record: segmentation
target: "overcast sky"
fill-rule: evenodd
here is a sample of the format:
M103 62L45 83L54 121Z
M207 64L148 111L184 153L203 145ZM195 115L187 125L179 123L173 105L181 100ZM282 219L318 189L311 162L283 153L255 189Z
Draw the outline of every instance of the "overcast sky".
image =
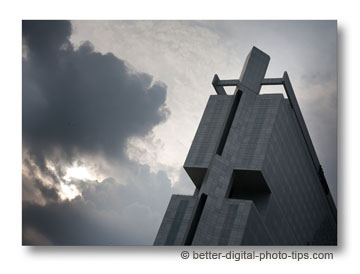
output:
M246 56L253 45L272 56L266 77L280 77L286 69L289 73L298 101L331 190L336 200L336 181L337 63L337 30L335 21L74 21L32 22L24 21L23 26L23 244L82 244L115 245L152 244L172 193L191 194L195 189L182 167L209 96L215 93L211 85L212 77L216 73L223 79L235 79L239 77ZM267 91L283 92L273 87L266 87Z

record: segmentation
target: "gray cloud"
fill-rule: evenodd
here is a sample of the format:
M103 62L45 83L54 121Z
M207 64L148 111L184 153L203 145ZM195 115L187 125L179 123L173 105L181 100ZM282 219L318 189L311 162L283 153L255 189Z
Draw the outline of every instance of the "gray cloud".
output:
M151 245L155 236L165 210L163 201L169 202L171 191L170 181L162 171L156 174L150 173L147 166L137 166L137 175L130 179L127 185L118 184L114 179L109 178L100 183L84 181L78 182L82 191L82 197L79 196L71 201L67 200L60 202L49 202L44 206L27 202L23 206L23 244L88 245ZM44 237L50 241L43 243Z
M159 204L159 196L163 200L170 196L170 181L162 170L155 174L148 167L129 160L125 153L126 140L130 137L142 137L147 135L155 125L165 121L169 115L169 111L166 107L166 85L160 82L155 82L151 75L134 71L122 60L110 53L102 54L95 52L91 44L86 41L76 50L69 40L71 33L71 23L67 21L23 21L23 47L25 51L23 62L23 104L22 111L23 127L23 227L23 244L96 244L150 244L165 209L163 203ZM120 182L115 179L106 179L102 183L86 181L70 181L77 185L82 195L70 201L59 199L58 187L66 173L66 167L75 163L82 164L79 159L85 157L94 163L98 161L106 161L112 170L122 169L124 174ZM49 160L55 166L51 169L46 165Z
M164 106L166 95L166 86L159 82L152 84L153 79L150 75L131 71L122 60L109 53L105 55L94 52L89 42L82 44L78 50L74 50L67 38L69 34L69 22L59 21L24 21L24 37L29 49L29 59L23 63L23 139L26 145L31 143L30 151L41 151L46 153L56 145L60 145L63 152L72 160L74 150L85 153L103 152L108 156L119 157L123 156L124 143L129 136L144 136L156 125L165 120L168 115L168 111ZM59 24L67 31L59 31L60 38L54 35L60 28Z

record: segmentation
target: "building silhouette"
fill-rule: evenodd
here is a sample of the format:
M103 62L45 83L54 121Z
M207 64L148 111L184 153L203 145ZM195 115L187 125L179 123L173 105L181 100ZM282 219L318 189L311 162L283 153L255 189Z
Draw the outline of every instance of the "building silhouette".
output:
M307 129L287 73L280 78L264 79L270 59L268 55L253 46L247 58L239 80L220 80L216 74L212 83L218 95L211 95L208 102L184 165L186 171L196 186L194 196L176 195L172 196L155 240L154 245L337 245L337 211ZM282 85L286 91L287 99L281 94L259 94L262 85ZM236 86L234 95L227 95L223 86Z

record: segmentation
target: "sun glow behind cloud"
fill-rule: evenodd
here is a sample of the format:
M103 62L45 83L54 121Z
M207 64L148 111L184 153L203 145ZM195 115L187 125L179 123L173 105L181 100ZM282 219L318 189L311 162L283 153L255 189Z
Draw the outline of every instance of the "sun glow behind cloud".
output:
M77 187L77 186L71 183L72 180L83 180L98 181L98 179L90 173L89 169L84 166L73 166L66 169L66 175L62 178L65 182L61 182L60 186L59 195L62 200L67 200L65 199L71 200L77 197L77 196L81 196L81 193Z
M99 179L92 174L86 166L73 165L67 168L65 176L61 177L57 175L60 183L57 188L58 196L63 200L71 200L77 197L77 196L81 196L81 193L77 187L72 181L74 180L91 181L99 181ZM47 168L56 174L56 169L54 165L51 161L48 161L46 165ZM52 185L51 180L47 184Z
M61 182L60 187L59 195L62 200L67 200L65 199L71 200L77 197L77 196L81 196L81 194L77 187L73 184L68 184L62 183Z
M93 181L98 179L97 178L91 174L87 168L83 166L75 166L67 168L66 174L63 178L64 180L69 182L73 179L84 180L89 180Z

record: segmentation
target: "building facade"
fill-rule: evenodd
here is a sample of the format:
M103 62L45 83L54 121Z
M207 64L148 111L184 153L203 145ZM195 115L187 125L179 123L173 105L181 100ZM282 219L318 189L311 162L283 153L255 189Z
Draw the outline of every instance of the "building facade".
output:
M280 78L264 78L270 60L269 56L254 46L247 58L239 80L220 80L216 74L212 83L218 95L211 95L183 167L197 188L192 196L178 195L172 196L155 240L154 245L337 245L337 211L298 104L287 73ZM287 99L281 94L259 94L262 85L282 85L286 91ZM223 86L235 86L235 95L227 95Z

